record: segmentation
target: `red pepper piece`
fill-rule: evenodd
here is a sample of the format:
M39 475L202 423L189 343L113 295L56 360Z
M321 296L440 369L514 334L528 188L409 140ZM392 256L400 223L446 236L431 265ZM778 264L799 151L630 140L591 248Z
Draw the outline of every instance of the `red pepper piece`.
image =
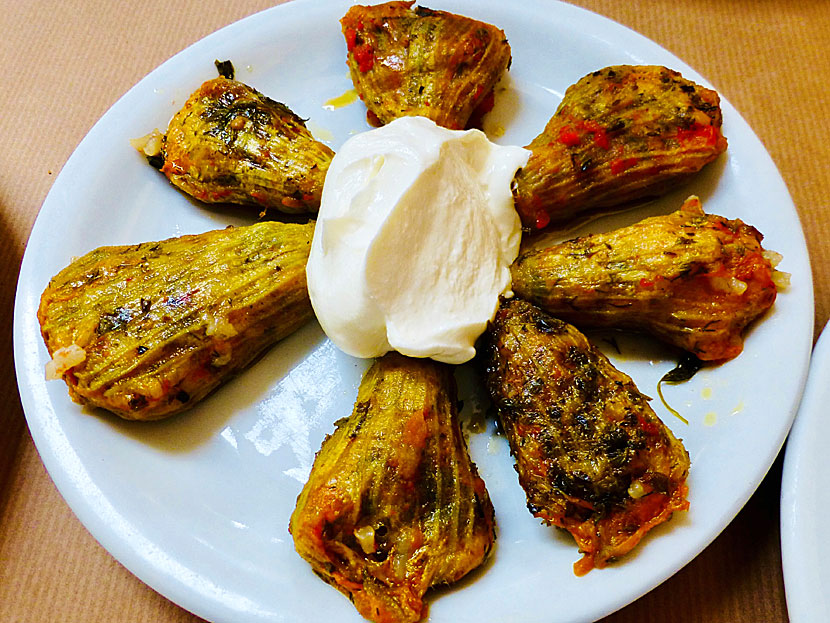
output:
M559 132L559 142L571 147L579 144L581 139L581 138L577 131L570 127L562 127Z
M375 58L374 55L374 51L370 44L365 43L355 46L353 52L353 56L358 66L358 68L363 74L373 68Z
M633 166L637 163L637 158L617 158L611 162L610 167L612 174L617 175L625 171Z
M356 44L357 33L355 29L351 28L347 28L345 33L345 37L347 45L347 49L350 53L352 51Z

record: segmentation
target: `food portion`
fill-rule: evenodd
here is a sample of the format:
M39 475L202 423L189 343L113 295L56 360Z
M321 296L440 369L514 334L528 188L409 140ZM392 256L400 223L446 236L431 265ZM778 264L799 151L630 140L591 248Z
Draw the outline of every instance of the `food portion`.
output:
M527 160L528 152L522 148L494 146L479 130L450 131L422 117L405 117L380 128L353 137L342 146L329 170L308 266L309 291L316 315L326 333L339 348L356 357L376 357L392 349L414 357L429 357L448 363L463 363L475 355L474 343L496 311L499 295L510 288L510 265L520 250L521 225L512 204L510 184L516 170Z
M721 132L722 117L717 93L683 78L678 72L660 66L613 66L589 74L567 89L561 103L543 131L528 147L532 152L529 162L516 176L515 199L524 226L533 229L564 225L581 215L604 208L621 206L668 191L695 173L725 150L727 143Z
M143 244L99 248L74 261L52 279L42 296L38 313L42 335L51 358L46 375L65 380L73 401L106 409L126 419L151 420L166 417L191 407L220 384L252 362L255 357L314 317L306 287L305 269L314 226L263 222L250 226L225 229Z
M550 524L564 528L572 534L584 556L573 567L578 576L628 553L651 528L669 519L673 512L688 509L686 480L689 469L689 454L650 408L647 397L640 393L630 378L618 370L577 329L524 301L516 299L504 301L489 332L485 360L487 385L511 449L530 512Z
M770 308L775 300L780 273L773 268L781 256L763 250L761 232L741 221L705 214L698 197L690 197L679 210L669 215L648 218L631 226L607 233L591 235L522 254L512 266L514 292L554 315L580 327L607 327L645 331L706 361L722 361L736 357L743 349L743 332L748 325Z
M423 595L431 586L455 582L484 561L494 542L494 512L486 488L468 454L457 418L457 395L451 367L429 360L407 358L392 352L375 362L363 378L352 415L338 422L336 430L323 443L289 524L297 551L323 579L348 596L362 616L379 623L419 622L427 613Z
M146 144L140 145L145 153L156 159L160 169L177 188L203 202L248 204L289 213L317 212L326 172L334 153L330 148L314 139L302 120L284 105L265 96L243 83L222 77L205 82L191 97L173 118L163 138L147 139L158 144L159 156L147 151Z
M573 325L645 331L691 354L660 383L687 379L705 361L726 361L742 352L742 332L776 300L778 274L757 230L739 221L705 214L697 197L690 197L676 213L519 255L522 231L560 227L604 208L620 207L671 190L726 150L718 95L662 66L613 66L593 72L570 87L544 130L527 148L493 145L477 127L493 105L494 87L511 64L511 49L502 29L470 18L395 1L373 6L352 5L341 21L351 79L375 129L348 139L338 154L314 139L300 116L236 79L230 61L215 62L221 77L203 83L171 121L165 134L156 131L132 143L182 191L201 201L246 204L289 213L319 213L317 222L304 225L267 222L136 245L98 248L55 275L41 297L38 318L50 358L46 376L65 380L72 400L134 420L156 420L186 410L315 315L332 343L351 356L377 359L362 379L353 410L324 441L289 522L295 548L318 576L348 597L362 617L380 623L414 623L428 616L424 595L432 587L458 581L486 561L496 539L493 504L469 454L458 420L459 402L451 365L468 362L482 345L486 386L510 448L530 512L544 523L568 530L582 554L573 571L581 576L630 552L651 529L687 508L689 455L628 376L616 369Z
M413 2L390 2L373 6L352 6L340 22L347 47L347 62L355 88L368 109L368 115L373 125L385 124L399 117L412 115L426 117L449 129L465 129L472 118L480 117L493 106L493 88L511 63L511 51L504 32L492 25L443 11L437 11L418 6L412 8Z

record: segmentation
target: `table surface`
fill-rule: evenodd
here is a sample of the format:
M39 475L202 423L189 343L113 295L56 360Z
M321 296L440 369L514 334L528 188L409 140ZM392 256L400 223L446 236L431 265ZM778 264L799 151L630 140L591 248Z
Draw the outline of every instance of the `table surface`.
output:
M104 112L137 81L176 52L229 23L275 4L264 0L178 0L144 0L140 9L106 0L31 1L8 3L0 13L0 144L3 148L0 163L0 371L0 490L0 622L186 622L201 621L141 583L96 543L66 506L43 467L27 429L17 393L12 356L12 308L17 277L26 242L39 209L56 176L80 140ZM645 35L677 55L703 75L740 111L769 151L787 183L806 234L815 279L815 331L826 323L830 310L830 246L821 243L830 233L830 125L824 103L830 98L830 11L825 0L653 0L647 3L626 3L613 0L580 0L574 3L604 15ZM663 621L719 623L781 622L787 619L780 555L778 524L781 456L755 494L729 527L694 561L655 590L602 621L610 623Z

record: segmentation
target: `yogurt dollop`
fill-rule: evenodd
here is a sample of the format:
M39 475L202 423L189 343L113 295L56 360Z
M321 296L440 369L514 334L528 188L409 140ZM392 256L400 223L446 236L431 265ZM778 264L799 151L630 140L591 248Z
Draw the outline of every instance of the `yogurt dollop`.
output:
M508 294L511 281L509 266L517 256L521 238L521 222L515 210L510 187L515 171L526 163L530 152L519 147L494 145L479 130L451 131L420 117L402 117L382 127L352 137L339 149L328 170L307 269L307 278L312 305L324 331L340 349L356 357L377 357L391 350L415 357L427 357L457 365L475 356L474 343L496 312L500 294Z

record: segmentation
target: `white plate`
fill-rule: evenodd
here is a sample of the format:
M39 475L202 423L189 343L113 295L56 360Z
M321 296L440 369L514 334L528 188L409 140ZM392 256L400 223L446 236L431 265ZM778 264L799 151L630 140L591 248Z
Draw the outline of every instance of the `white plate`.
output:
M825 327L814 349L806 388L787 443L782 480L781 509L781 536L783 569L789 618L792 623L823 623L830 620L830 541L827 537L826 521L830 511L830 492L824 479L830 471L830 454L827 447L830 436L830 419L827 414L830 403L830 328Z
M35 315L39 298L50 277L76 257L97 246L142 242L255 220L254 210L205 208L177 192L129 146L128 139L162 127L201 82L215 75L214 59L232 59L239 78L312 120L309 127L336 149L352 133L367 129L362 103L327 111L322 104L350 89L338 20L351 4L344 0L300 0L265 11L222 29L169 60L134 87L96 124L63 168L38 217L22 265L15 309L15 352L20 392L31 431L45 464L68 504L102 545L146 583L192 612L213 621L360 621L347 599L318 579L294 551L287 529L289 514L319 445L335 419L350 413L364 363L337 352L314 323L280 344L255 366L187 414L155 424L128 423L103 414L88 414L69 401L64 383L44 381L45 352ZM687 427L656 403L656 411L685 442L691 456L690 511L655 529L622 563L575 578L571 564L580 557L570 537L541 525L527 512L505 441L488 433L471 435L470 446L496 506L499 535L492 562L456 587L432 595L431 621L585 621L601 617L634 600L683 567L725 527L757 487L780 448L798 405L810 352L813 311L811 274L803 235L788 192L766 151L739 114L724 100L724 130L729 140L729 151L687 186L637 211L592 223L593 230L677 209L687 194L698 193L709 211L746 220L767 234L766 246L785 255L781 268L793 274L792 285L748 335L745 352L733 362L702 372L685 385L666 388L667 399L691 421ZM606 19L572 6L543 0L508 3L499 0L436 0L434 6L494 23L505 30L513 50L513 65L486 128L505 128L497 142L525 145L544 127L568 85L597 68L620 63L654 63L668 66L705 85L705 80L677 58L641 36ZM672 354L645 340L620 340L623 354L608 353L644 392L655 396L657 379L673 365ZM462 389L468 393L477 382L469 367L462 370ZM467 394L465 415L481 402Z

